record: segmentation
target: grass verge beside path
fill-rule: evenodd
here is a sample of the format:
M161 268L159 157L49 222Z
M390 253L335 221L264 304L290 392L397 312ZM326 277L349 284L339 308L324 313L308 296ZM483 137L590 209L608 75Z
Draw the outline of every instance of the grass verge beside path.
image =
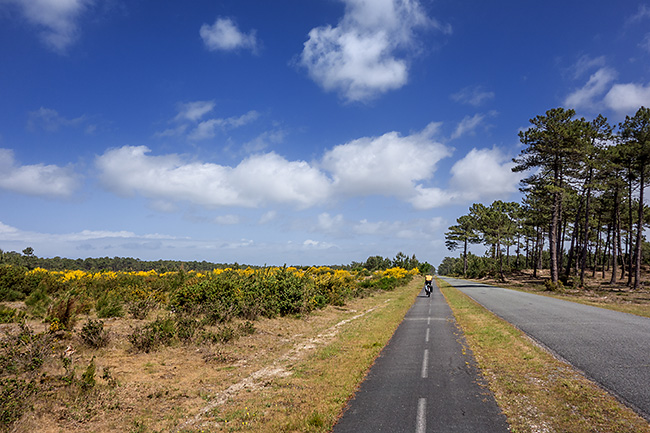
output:
M575 433L581 432L650 433L650 424L601 388L577 372L569 365L560 361L526 337L522 332L496 316L444 281L437 279L438 283L457 320L498 404L505 414L513 432L552 432Z
M210 406L209 400L215 396L208 397L208 410L195 422L176 431L185 432L241 431L250 432L329 432L337 420L347 402L363 379L379 353L387 343L409 309L421 289L419 279L415 279L406 286L398 287L394 291L378 293L370 298L355 300L346 305L346 309L354 309L357 313L309 339L298 348L307 350L307 354L289 353L278 362L266 368L281 369L282 373L273 375L258 386L248 387L241 392L233 393L221 404Z

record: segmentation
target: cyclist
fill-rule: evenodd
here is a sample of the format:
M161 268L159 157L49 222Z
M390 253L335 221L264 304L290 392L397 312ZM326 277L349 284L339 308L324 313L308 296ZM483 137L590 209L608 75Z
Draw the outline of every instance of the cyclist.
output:
M433 283L433 276L428 274L425 277L425 287L424 285L425 294L428 296L426 297L430 297L432 289Z

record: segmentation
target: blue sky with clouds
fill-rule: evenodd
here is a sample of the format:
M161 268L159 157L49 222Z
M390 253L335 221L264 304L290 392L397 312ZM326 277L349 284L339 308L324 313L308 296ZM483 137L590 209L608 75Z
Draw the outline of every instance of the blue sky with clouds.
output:
M562 105L589 119L602 112L614 125L650 101L650 2L579 1L387 0L194 0L190 2L141 0L0 0L0 249L17 252L31 245L39 256L85 257L126 256L149 260L170 259L256 264L345 264L375 255L394 257L400 250L437 266L445 255L444 231L475 202L489 204L495 199L519 201L519 174L511 173L511 159L521 151L517 133L528 126L528 119Z

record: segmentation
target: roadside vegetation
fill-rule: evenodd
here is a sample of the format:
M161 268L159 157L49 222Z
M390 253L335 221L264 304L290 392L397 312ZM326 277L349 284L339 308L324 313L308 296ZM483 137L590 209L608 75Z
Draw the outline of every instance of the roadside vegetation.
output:
M521 332L485 309L465 295L442 280L438 280L438 284L451 307L457 321L464 332L465 338L498 404L505 414L513 433L554 432L572 433L603 432L619 433L623 432L636 433L650 432L650 426L648 422L566 364L560 361L534 343Z
M419 270L394 267L376 271L307 267L222 268L209 271L58 271L0 264L0 330L0 431L32 432L53 430L150 432L159 431L235 431L245 426L275 423L280 431L326 431L377 353L385 343L414 299L396 288L405 286ZM393 328L382 328L359 340L372 339L345 364L345 347L356 343L340 338L333 347L321 348L340 329L331 327L344 320L365 321L365 316L393 311L383 294L400 299L400 312L392 318ZM226 409L233 399L242 399L238 392L263 391L280 390L284 396L267 407ZM337 394L323 409L317 401L307 402L314 391L303 383L309 375L309 384ZM317 377L308 372L329 361L341 364L334 372L320 369ZM285 403L291 393L304 399L299 403Z

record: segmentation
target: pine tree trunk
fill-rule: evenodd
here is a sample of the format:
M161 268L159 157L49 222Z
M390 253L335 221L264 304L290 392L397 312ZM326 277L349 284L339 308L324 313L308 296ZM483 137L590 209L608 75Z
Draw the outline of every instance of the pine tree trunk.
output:
M644 191L645 169L645 165L642 165L640 172L640 191L638 211L637 238L636 237L635 268L634 289L638 290L640 283L641 254L642 252L643 229Z

